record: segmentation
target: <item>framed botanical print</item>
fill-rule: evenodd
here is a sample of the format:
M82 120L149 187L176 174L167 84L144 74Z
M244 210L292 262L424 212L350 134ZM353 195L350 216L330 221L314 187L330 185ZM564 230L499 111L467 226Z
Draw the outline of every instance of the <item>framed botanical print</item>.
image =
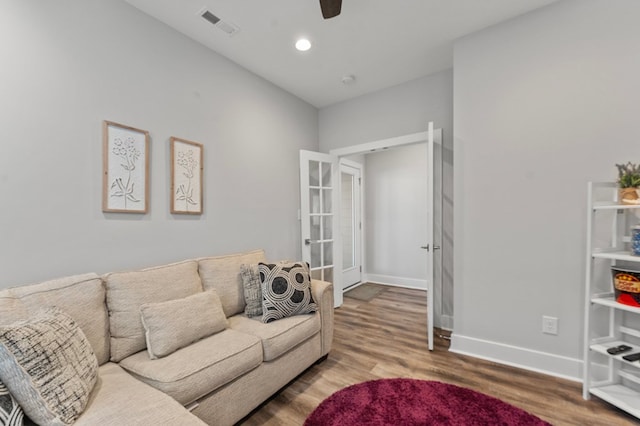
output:
M176 214L191 214L195 215L202 214L203 210L203 145L198 143L174 137L171 137L170 141L171 163L171 201L170 212Z
M103 187L102 208L104 212L142 213L148 212L149 188L148 170L149 148L149 132L147 131L109 121L103 121Z

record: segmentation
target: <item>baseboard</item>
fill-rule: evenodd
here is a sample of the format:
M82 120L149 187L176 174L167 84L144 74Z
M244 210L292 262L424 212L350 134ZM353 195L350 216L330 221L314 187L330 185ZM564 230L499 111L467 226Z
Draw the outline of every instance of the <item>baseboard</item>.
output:
M450 351L461 354L483 359L494 362L566 379L574 381L582 381L582 369L583 363L581 359L571 358L495 342L460 335L453 333L451 342Z
M366 274L363 278L363 282L368 282L382 284L392 286L416 289L423 290L427 290L427 280L383 275L375 274Z
M451 331L453 330L453 316L447 315L441 315L439 319L439 324L435 324L437 326L444 330Z

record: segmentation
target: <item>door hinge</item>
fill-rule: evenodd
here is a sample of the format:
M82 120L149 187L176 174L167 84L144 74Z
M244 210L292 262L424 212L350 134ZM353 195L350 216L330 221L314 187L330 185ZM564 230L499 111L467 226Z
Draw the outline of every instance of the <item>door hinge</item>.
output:
M361 185L361 182L362 178L358 178L358 184Z

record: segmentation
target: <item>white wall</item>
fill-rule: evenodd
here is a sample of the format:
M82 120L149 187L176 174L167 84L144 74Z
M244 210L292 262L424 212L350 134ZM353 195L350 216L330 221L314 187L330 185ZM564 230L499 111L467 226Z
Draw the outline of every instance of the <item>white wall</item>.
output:
M0 158L0 272L0 288L75 273L133 268L192 257L227 253L261 247L274 259L299 257L298 186L298 149L318 149L318 110L118 0L66 0L47 2L31 0L4 0L0 17L0 123L4 151ZM111 120L151 131L150 211L147 215L105 214L101 212L101 120ZM169 214L169 136L175 136L204 143L205 189L204 214L195 218Z
M402 283L413 287L426 289L427 271L425 267L425 253L420 247L427 243L427 144L417 144L371 153L366 156L365 171L365 208L366 256L367 274L370 280L385 283Z
M616 179L615 163L638 160L640 153L638 119L640 92L640 1L566 0L472 35L456 42L454 59L455 215L455 330L452 349L570 377L579 377L583 320L586 181ZM542 315L559 317L559 335L553 336L541 334Z

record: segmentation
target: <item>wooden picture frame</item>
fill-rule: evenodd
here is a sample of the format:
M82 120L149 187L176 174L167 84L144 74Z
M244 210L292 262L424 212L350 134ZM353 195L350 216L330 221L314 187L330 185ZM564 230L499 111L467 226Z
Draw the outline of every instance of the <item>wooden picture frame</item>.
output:
M172 214L183 214L198 215L203 213L203 145L198 143L175 137L170 137L171 186L171 203L170 210Z
M103 187L102 212L139 213L147 213L149 196L149 132L129 126L105 120L103 124Z

